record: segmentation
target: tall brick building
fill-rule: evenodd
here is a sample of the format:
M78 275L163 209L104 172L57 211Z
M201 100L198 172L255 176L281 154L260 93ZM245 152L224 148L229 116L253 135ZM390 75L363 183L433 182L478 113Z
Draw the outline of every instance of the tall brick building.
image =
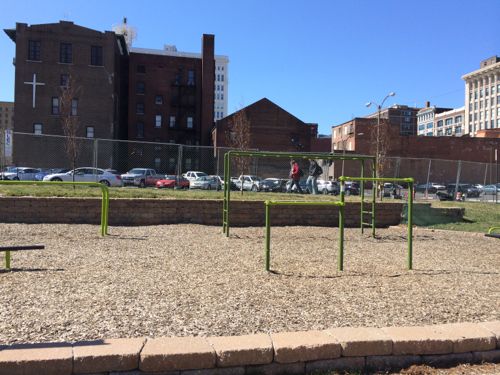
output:
M53 137L36 138L21 133L57 136L63 135L61 116L61 96L69 81L76 91L71 99L71 116L77 120L81 151L77 165L92 165L96 157L99 166L105 168L126 169L130 146L111 143L99 148L96 155L93 138L176 143L195 145L210 145L210 135L214 119L215 61L213 35L203 35L200 56L165 55L147 52L130 52L124 37L109 31L102 32L82 27L66 21L51 24L31 25L17 23L15 29L5 29L6 34L16 43L15 68L16 137L19 141L14 149L14 162L19 165L30 165L40 167L67 167L63 140ZM150 160L146 158L142 162L152 165L155 155L151 155Z
M4 30L16 44L15 71L15 96L16 114L15 132L62 135L60 96L63 89L71 80L76 91L71 104L72 115L77 116L79 127L77 136L92 138L123 138L127 135L124 128L126 108L123 104L126 97L125 80L127 49L123 38L110 31L101 32L82 27L66 21L57 23L28 26L24 23L17 23L15 29ZM14 147L14 161L19 164L33 164L35 160L38 166L49 166L53 160L63 157L63 149L59 150L61 155L50 155L44 150L37 150L34 142L31 146L27 137L23 142L23 147Z
M165 55L155 51L131 52L129 62L129 100L128 131L129 139L195 145L210 145L210 132L213 126L214 78L215 65L214 54L214 35L203 35L201 58Z

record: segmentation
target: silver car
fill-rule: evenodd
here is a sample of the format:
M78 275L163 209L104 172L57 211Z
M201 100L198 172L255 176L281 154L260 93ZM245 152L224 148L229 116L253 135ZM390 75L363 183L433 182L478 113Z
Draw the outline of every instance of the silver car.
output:
M102 169L89 167L84 167L78 168L65 173L50 174L44 177L43 176L43 181L65 181L72 182L74 177L74 182L98 182L108 186L118 187L122 185L121 177L109 172Z
M202 176L190 181L189 189L193 189L214 190L220 190L220 182L217 176Z
M40 169L33 168L27 167L10 167L5 171L0 173L0 179L5 180L25 180L32 181L36 180L35 175L40 172Z

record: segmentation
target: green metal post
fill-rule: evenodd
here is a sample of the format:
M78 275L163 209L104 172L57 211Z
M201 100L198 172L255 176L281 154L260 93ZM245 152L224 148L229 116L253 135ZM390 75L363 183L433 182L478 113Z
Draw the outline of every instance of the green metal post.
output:
M224 155L224 189L223 210L223 233L227 232L226 231L226 223L227 217L226 218L227 203L227 199L228 179L227 169L228 159L228 155L226 152Z
M5 253L5 267L6 269L10 269L11 257L10 251L7 250Z
M265 226L266 224L265 233L265 265L266 271L270 271L270 206L269 201L265 201Z
M339 232L340 230L339 237L339 244L338 265L338 269L339 271L343 271L343 267L344 247L344 213L345 203L341 203L343 204L339 206Z
M408 218L407 222L408 226L408 269L412 271L412 258L413 254L412 250L413 230L413 222L412 218L413 214L413 181L412 181L408 183L409 188L408 201Z
M226 214L226 237L229 237L230 225L230 196L231 190L229 185L227 191ZM228 181L230 181L230 161L231 151L227 152L228 157L227 170Z

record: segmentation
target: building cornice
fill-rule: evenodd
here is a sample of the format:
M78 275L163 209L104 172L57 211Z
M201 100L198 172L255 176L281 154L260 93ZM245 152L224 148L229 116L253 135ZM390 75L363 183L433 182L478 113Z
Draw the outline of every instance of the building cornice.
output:
M486 74L494 73L500 72L500 62L493 64L477 70L470 73L466 74L461 77L464 80L472 79L478 77L484 76Z

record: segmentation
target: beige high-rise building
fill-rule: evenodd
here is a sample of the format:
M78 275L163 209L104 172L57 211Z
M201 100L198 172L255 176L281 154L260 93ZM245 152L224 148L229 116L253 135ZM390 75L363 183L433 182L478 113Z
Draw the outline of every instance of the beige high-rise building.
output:
M0 101L0 167L3 167L7 165L12 164L12 134L14 123L14 103L10 102Z
M474 137L479 130L500 129L500 59L497 55L482 61L481 60L480 69L461 76L465 81L465 120L464 133Z

